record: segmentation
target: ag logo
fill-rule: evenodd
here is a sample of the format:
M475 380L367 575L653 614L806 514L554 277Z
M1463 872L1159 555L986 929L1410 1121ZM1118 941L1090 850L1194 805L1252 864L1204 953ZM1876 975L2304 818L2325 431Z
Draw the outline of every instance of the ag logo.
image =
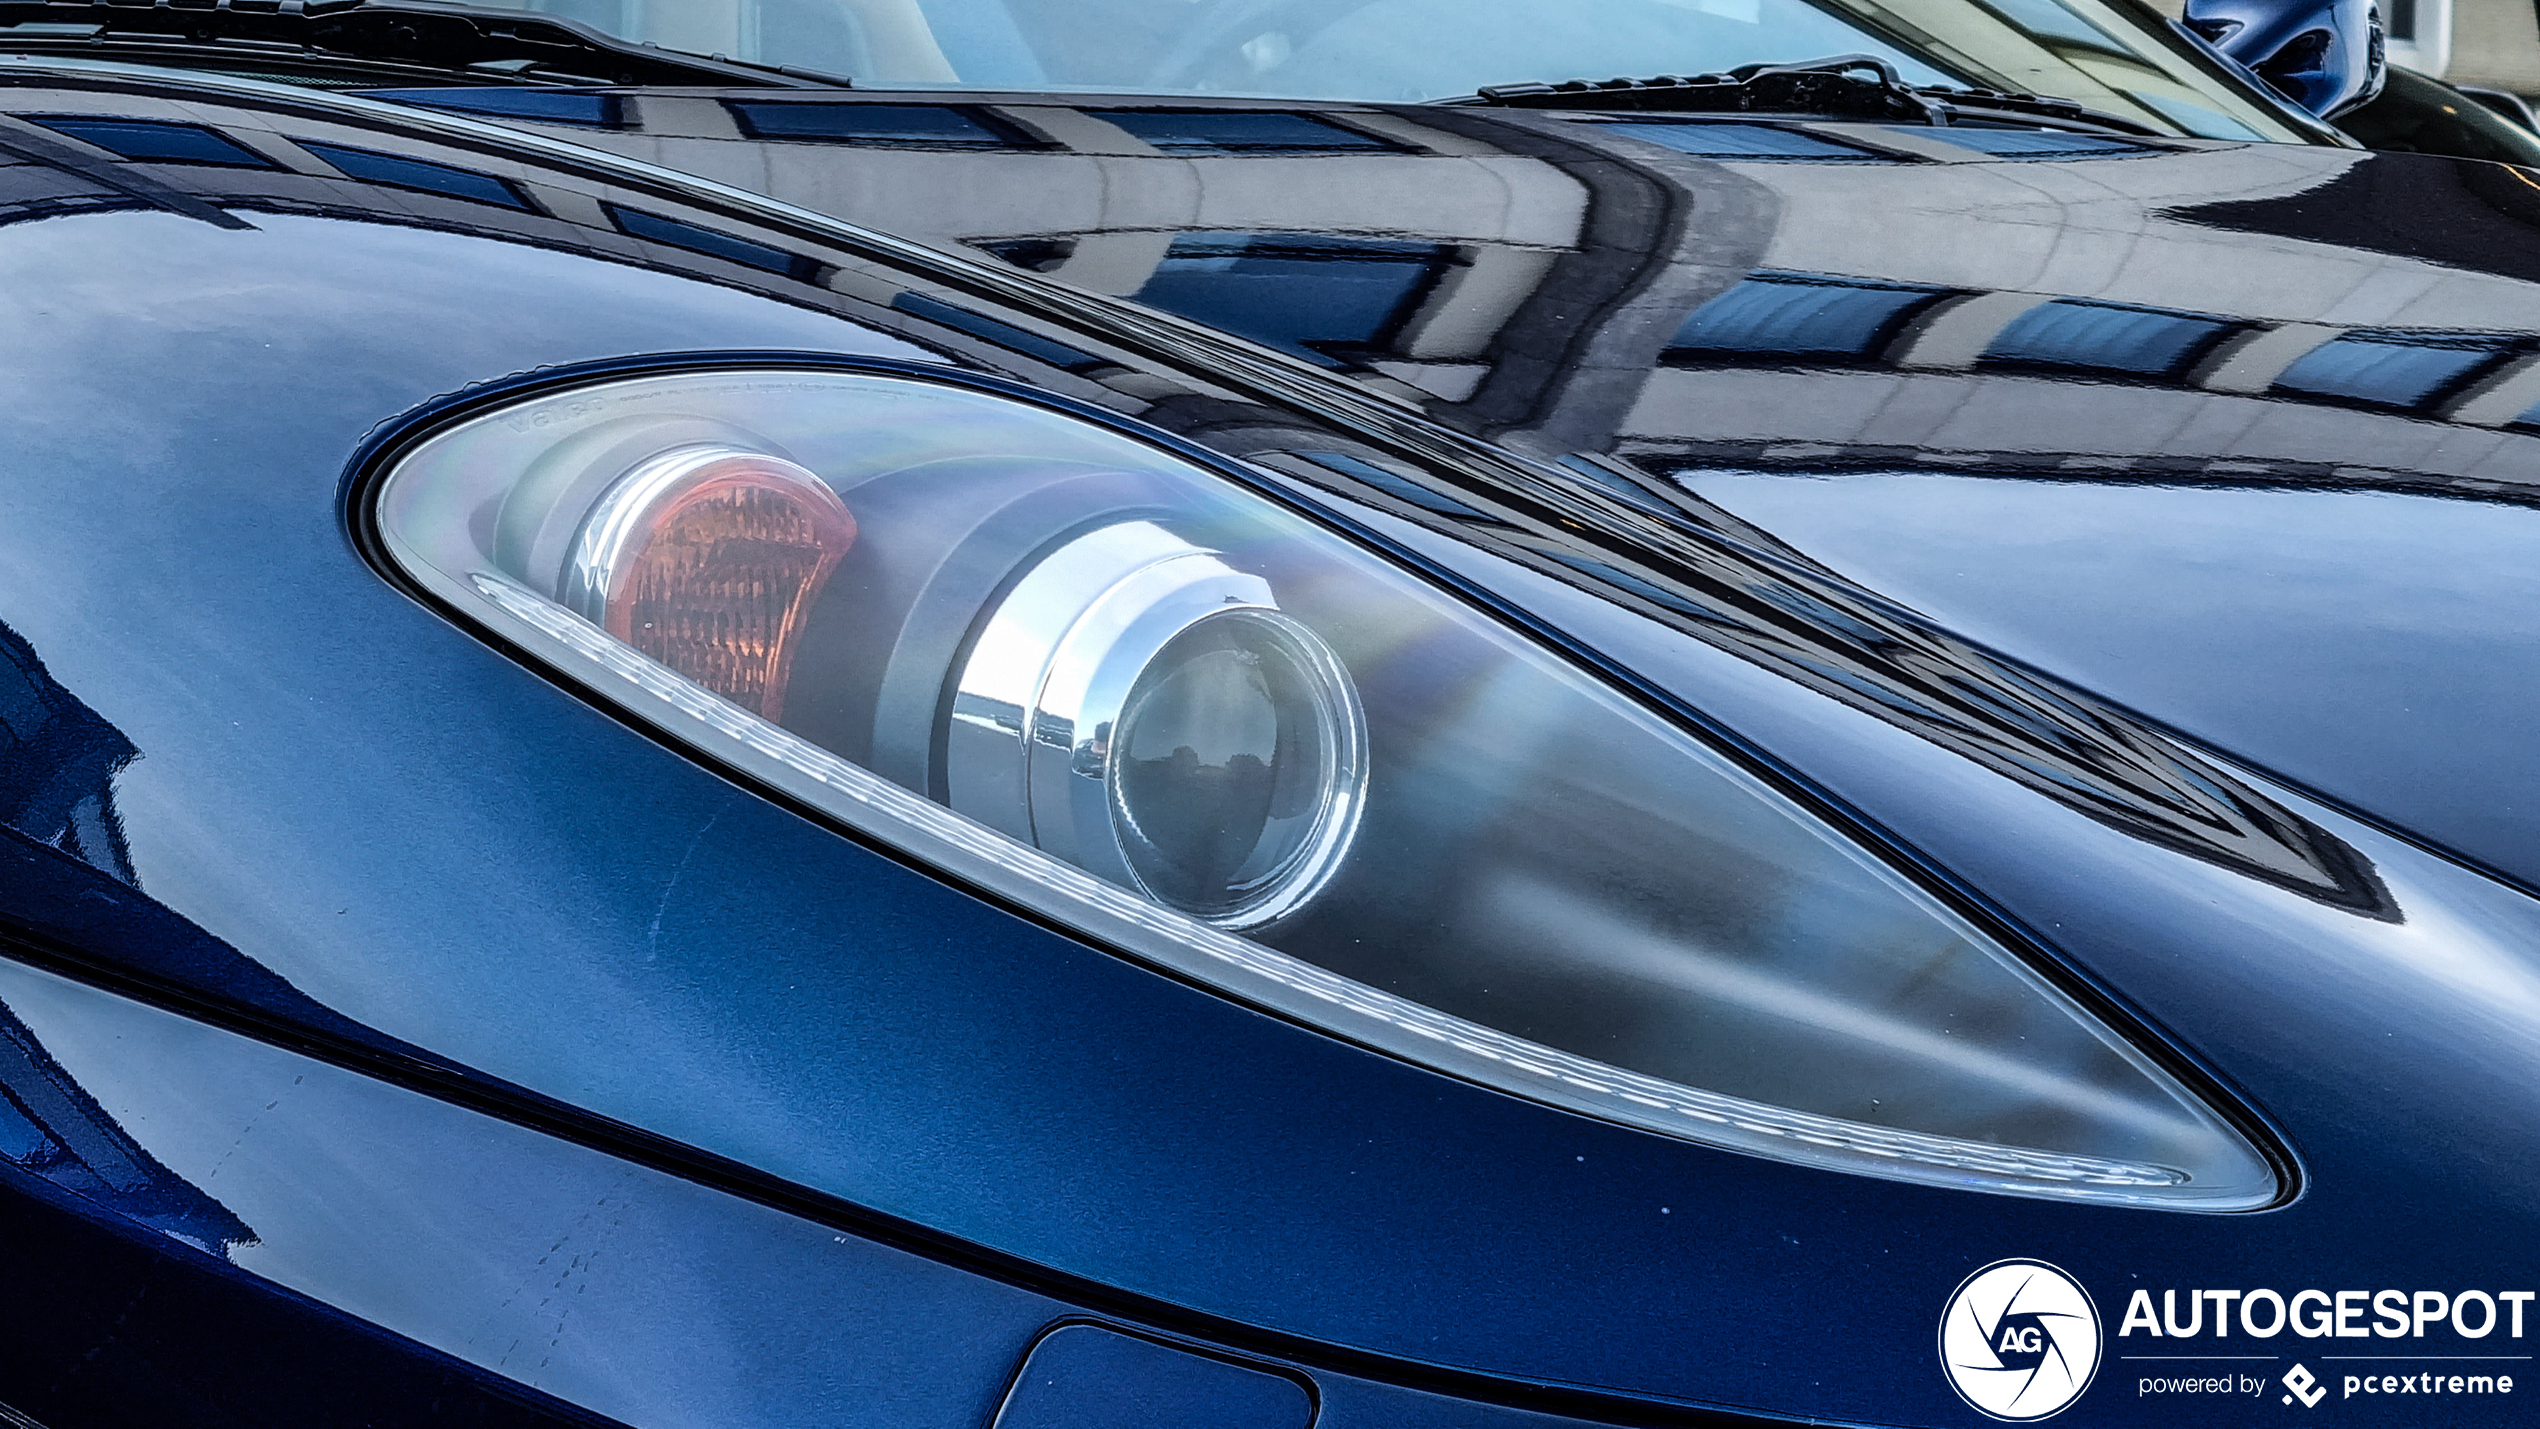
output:
M2101 1329L2094 1305L2078 1283L2056 1267L2033 1260L2004 1260L1980 1269L1960 1285L1947 1304L1940 1327L1939 1352L1944 1370L1960 1397L1982 1414L2009 1422L2047 1419L2075 1402L2089 1386L2101 1356Z

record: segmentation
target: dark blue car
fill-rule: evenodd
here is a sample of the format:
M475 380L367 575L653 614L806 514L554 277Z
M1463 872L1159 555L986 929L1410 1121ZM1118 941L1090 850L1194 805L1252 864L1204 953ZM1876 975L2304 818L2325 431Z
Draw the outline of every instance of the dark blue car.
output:
M0 6L0 1424L862 1426L1022 1429L1553 1429L1560 1425L2525 1423L2540 1368L2540 175L2491 159L2365 150L2298 104L2286 64L2346 85L2322 113L2377 103L2359 50L2223 59L2230 36L2094 0L1052 0L769 0L495 10L350 0Z

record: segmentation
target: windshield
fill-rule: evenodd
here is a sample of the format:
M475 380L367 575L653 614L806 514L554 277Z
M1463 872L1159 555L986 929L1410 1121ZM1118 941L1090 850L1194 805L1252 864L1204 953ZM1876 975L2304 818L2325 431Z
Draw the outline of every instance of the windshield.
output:
M1083 91L1417 102L1467 95L1485 86L1535 81L1686 75L1859 52L1890 59L1909 83L1978 87L2056 96L2163 131L2219 138L2300 139L2273 110L2198 65L2148 10L2098 0L1294 0L492 0L579 21L611 34L672 49L847 76L860 87Z

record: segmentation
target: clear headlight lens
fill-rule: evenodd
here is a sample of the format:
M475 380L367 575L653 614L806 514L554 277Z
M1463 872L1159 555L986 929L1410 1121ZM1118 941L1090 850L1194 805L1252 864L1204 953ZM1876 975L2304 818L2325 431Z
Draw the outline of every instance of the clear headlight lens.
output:
M822 370L730 370L604 380L480 413L406 448L378 488L382 544L413 580L604 699L867 834L1129 953L1408 1059L1551 1104L1712 1145L1883 1177L2015 1193L2199 1210L2263 1207L2281 1190L2266 1157L2177 1079L1940 901L1692 736L1464 603L1164 445L1017 399L911 375Z

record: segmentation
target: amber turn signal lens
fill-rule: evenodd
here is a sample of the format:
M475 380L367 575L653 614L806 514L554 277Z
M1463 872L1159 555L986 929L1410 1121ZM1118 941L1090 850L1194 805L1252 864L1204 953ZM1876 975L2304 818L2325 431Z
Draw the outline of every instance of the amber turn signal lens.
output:
M831 489L810 472L782 458L725 447L697 446L660 453L628 471L595 506L577 536L565 583L570 603L622 641L694 682L771 721L781 718L794 640L826 580L857 537L855 519Z

